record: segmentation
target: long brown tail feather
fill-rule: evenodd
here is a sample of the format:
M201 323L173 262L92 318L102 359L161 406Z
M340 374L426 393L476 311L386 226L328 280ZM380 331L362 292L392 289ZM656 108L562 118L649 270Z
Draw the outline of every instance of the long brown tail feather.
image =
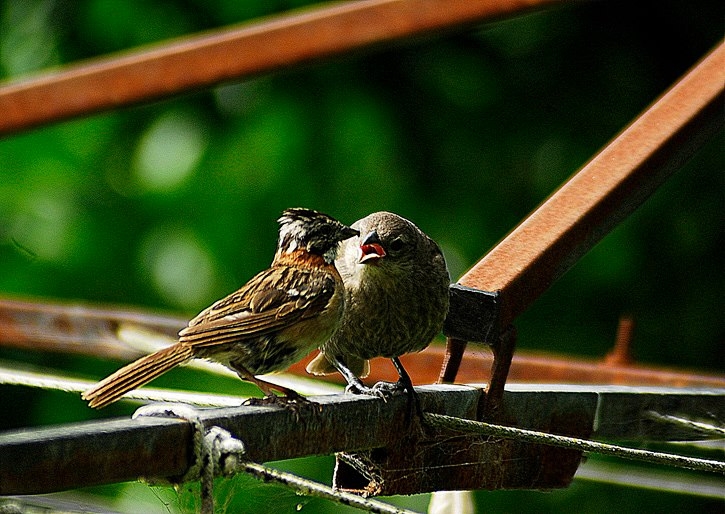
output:
M81 397L89 402L89 406L93 408L102 408L119 399L122 395L147 383L176 366L190 360L193 356L193 351L191 347L179 343L139 359L120 369L100 382L90 389L82 393Z

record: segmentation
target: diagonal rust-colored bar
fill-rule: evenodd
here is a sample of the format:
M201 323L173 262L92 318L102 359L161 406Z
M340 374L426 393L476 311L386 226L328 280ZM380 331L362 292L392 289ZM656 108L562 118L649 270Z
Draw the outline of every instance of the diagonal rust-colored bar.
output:
M0 136L47 123L164 97L234 79L240 79L411 36L476 24L488 19L510 15L551 4L561 4L563 0L365 0L331 5L184 38L152 47L71 66L60 71L0 87Z
M486 341L493 345L496 354L499 335L553 283L618 224L636 209L675 171L682 167L686 161L723 126L722 110L725 82L725 43L721 43L544 202L506 237L466 273L452 289L460 288L459 294L481 290L495 296L495 302L489 304L496 310L492 316L480 315L484 319L493 319L488 325L479 327L479 334L456 332L457 320L447 319L445 332L449 337L449 347L457 353L448 355L440 376L440 381L451 381L460 363L467 340ZM505 352L496 355L499 367L505 367L513 356ZM490 383L490 389L502 389L503 384ZM449 318L455 315L452 309Z
M723 90L725 83L725 43L722 43L706 57L553 194L459 280L460 285L500 293L498 327L505 327L524 311L553 283L618 224L644 202L672 173L680 168L722 125Z

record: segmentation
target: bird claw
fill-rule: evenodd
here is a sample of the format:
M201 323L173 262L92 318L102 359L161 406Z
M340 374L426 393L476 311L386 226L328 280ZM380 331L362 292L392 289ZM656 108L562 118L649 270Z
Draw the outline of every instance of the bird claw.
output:
M251 397L242 402L241 406L261 406L270 405L277 402L275 401L276 395L266 396L262 398L256 397Z
M346 394L370 394L370 388L366 386L360 387L359 385L350 383L346 386L344 392Z
M390 398L406 391L405 386L400 382L389 382L379 381L371 387L365 386L361 384L349 384L346 388L344 392L354 394L363 394L378 397L387 402Z
M389 382L379 381L371 387L357 384L350 384L346 387L345 392L355 394L363 394L380 398L385 402L396 396L402 394L406 394L408 402L408 407L405 418L407 423L412 419L414 414L417 414L420 419L422 419L422 411L417 393L412 388L408 389L403 381L393 382Z
M262 406L277 405L294 413L297 421L299 421L300 415L303 411L308 411L315 413L319 413L322 409L321 405L302 396L297 396L293 397L287 396L280 396L272 394L261 398L255 397L249 398L242 403L243 406Z
M380 381L373 385L371 389L373 394L381 398L386 401L394 396L398 395L406 391L404 384L400 382L388 382Z

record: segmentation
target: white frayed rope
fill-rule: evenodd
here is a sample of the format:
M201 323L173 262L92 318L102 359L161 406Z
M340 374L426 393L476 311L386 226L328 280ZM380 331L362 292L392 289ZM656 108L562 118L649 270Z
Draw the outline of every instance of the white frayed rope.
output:
M213 426L206 430L198 410L188 405L163 403L143 406L135 411L132 418L147 417L178 418L190 423L193 430L193 447L194 461L183 475L172 479L176 483L182 483L201 480L201 488L202 514L213 514L214 508L213 486L215 477L232 474L238 470L245 450L243 442L235 438L226 430L217 426Z

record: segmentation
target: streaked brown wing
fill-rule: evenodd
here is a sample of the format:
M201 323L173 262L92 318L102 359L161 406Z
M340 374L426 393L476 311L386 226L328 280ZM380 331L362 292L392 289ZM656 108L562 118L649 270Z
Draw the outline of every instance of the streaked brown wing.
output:
M219 300L202 311L189 322L187 327L182 332L197 325L212 322L216 320L224 318L229 315L243 312L249 309L250 300L256 292L267 290L278 290L272 286L272 280L274 268L270 268L257 274L238 290Z
M180 341L199 347L213 346L230 343L280 330L302 319L316 316L328 303L334 292L335 282L333 277L325 272L303 269L281 267L266 270L258 274L239 290L222 299L203 311L189 322L189 326L180 332ZM285 287L279 288L282 283Z

